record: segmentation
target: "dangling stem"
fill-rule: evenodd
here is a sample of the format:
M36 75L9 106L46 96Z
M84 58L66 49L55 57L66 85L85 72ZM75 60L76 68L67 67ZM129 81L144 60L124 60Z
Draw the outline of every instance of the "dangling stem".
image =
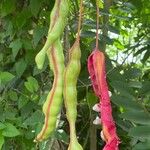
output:
M108 35L108 31L109 19L109 15L104 15L103 18L103 25L104 23L103 27L102 32L103 37L107 37ZM104 11L109 14L109 11L112 4L112 0L104 0ZM102 47L104 52L106 49L106 42L104 39Z
M98 34L99 24L99 9L98 0L96 0L96 12L97 16L96 21L96 49L98 49L98 42L99 36L98 38L99 32Z
M82 20L82 16L83 4L83 0L80 1L80 5L79 16L78 25L77 38L79 41L80 37L80 32Z

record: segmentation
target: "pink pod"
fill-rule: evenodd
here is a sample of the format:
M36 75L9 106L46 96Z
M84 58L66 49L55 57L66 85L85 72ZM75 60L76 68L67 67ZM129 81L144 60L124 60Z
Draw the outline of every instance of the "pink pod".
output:
M100 108L99 112L101 112L101 117L102 129L105 139L106 143L103 149L104 150L119 150L118 146L120 142L116 132L116 128L114 120L113 121L112 110L110 100L109 92L106 79L105 62L105 57L103 53L96 49L91 53L91 54L88 59L88 69L90 76L91 81L92 83L93 89L97 97L99 97L99 102Z

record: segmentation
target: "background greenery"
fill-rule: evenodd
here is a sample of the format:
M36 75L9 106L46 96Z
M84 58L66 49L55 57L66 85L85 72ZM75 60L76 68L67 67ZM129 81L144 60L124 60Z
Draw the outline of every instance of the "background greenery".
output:
M62 109L60 119L60 123L53 137L44 142L36 144L32 141L41 128L44 117L41 111L42 105L52 85L53 75L48 66L48 62L45 63L44 69L38 70L35 64L34 58L45 42L49 24L49 16L54 4L54 0L0 0L0 95L0 149L5 150L46 150L50 149L55 150L66 150L69 139L68 123L66 119L64 106ZM100 48L106 52L107 58L106 62L107 68L107 77L110 89L112 93L112 98L113 115L116 121L118 134L121 140L120 150L149 150L150 148L150 59L148 59L150 55L150 0L105 0L100 2L100 31L99 38ZM78 82L78 108L77 131L79 139L85 150L91 150L102 149L104 144L99 135L101 127L93 125L92 122L98 114L92 111L92 106L98 101L92 90L87 69L87 57L91 52L95 45L95 33L96 23L95 0L84 0L84 18L81 35L82 64L82 68ZM77 22L79 6L78 0L71 0L70 13L65 31L63 36L64 48L64 52L67 57L67 50L74 41L75 36L77 29Z

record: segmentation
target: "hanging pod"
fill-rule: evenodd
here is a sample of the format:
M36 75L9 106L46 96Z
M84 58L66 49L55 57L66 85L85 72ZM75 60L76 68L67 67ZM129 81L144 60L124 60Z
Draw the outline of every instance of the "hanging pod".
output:
M88 70L90 75L93 88L96 95L97 96L98 96L100 101L99 103L99 107L101 119L102 129L101 134L102 138L106 143L106 144L103 149L104 150L118 150L119 140L118 136L117 136L115 123L112 116L112 111L109 94L106 78L105 63L105 57L103 53L96 49L95 49L89 57L88 60Z
M81 26L82 8L83 0L81 0L80 3L80 12L78 24L78 30L77 37L72 47L70 48L69 53L69 59L66 67L64 73L64 88L63 93L64 97L64 101L66 109L66 113L67 119L69 123L70 131L70 141L69 145L68 150L83 150L82 146L79 144L76 133L76 129L75 125L77 116L77 88L76 90L77 81L80 71L81 67L81 63L80 60L81 56L80 43L80 39L79 34Z
M77 116L77 91L76 87L78 76L80 72L81 65L80 64L81 51L80 50L79 39L77 39L70 50L69 51L69 60L67 65L65 69L64 76L64 88L63 92L65 105L66 109L66 113L67 119L69 123L70 129L70 141L69 145L68 150L83 150L83 149L80 144L79 144L77 139L76 132L75 124Z
M94 91L97 97L99 97L99 105L95 105L98 106L96 109L97 112L100 112L102 128L101 135L102 138L106 143L103 149L104 150L119 150L118 146L120 142L116 132L116 128L114 120L113 121L112 110L110 100L110 92L109 92L107 83L106 78L105 59L104 53L99 50L98 47L98 43L99 35L98 37L99 25L99 2L100 1L96 0L96 8L97 18L96 23L97 21L96 30L96 47L88 58L88 69L90 76L90 77Z
M59 38L60 38L63 33L67 20L67 18L69 11L69 1L67 0L56 0L53 8L51 12L50 19L50 25L49 27L47 39L43 47L40 52L36 55L35 59L38 69L42 69L45 61L45 58L47 50L50 49L51 45Z
M69 1L67 0L56 0L55 3L54 7L51 13L51 21L48 34L47 40L43 48L37 55L35 59L38 68L41 69L43 66L45 59L45 57L46 53L49 60L49 63L50 67L54 74L54 79L51 91L49 93L45 102L43 106L43 112L45 116L45 120L42 128L40 132L35 139L35 141L41 141L46 139L51 135L52 135L55 130L57 124L57 118L61 108L62 104L63 83L64 65L64 57L62 45L60 40L60 36L64 33L63 32L66 22L67 17L69 10Z

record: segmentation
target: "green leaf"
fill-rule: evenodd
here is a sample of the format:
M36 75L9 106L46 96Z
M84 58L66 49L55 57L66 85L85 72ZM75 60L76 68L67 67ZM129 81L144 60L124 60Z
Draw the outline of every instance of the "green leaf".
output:
M0 130L4 129L6 127L5 124L4 124L0 122Z
M44 27L38 26L34 29L33 34L33 42L35 47L36 47L38 43L43 37L47 35L47 29Z
M2 2L1 15L2 17L6 16L11 13L15 10L16 2L16 0L5 0Z
M30 91L32 93L37 91L39 87L38 83L36 79L33 77L31 76L27 78L27 82L24 83L24 84L28 91Z
M115 33L115 34L119 34L120 33L119 29L114 26L108 25L109 31ZM122 44L121 45L122 47Z
M126 8L130 9L128 8L132 9L135 9L135 6L130 2L126 2L125 1L124 6L126 6Z
M144 63L149 59L150 55L150 48L149 48L144 55L144 56L142 60L143 64Z
M31 101L37 101L39 99L39 95L35 93L34 93L32 94L31 95Z
M150 81L144 81L143 84L141 91L140 91L142 95L146 95L144 94L149 95L150 95L150 90L149 89L150 85Z
M124 75L125 75L127 79L132 79L137 78L142 75L142 73L140 69L136 68L128 68L128 69L124 71Z
M4 137L1 133L0 131L0 150L1 150L4 143Z
M89 31L82 31L81 33L81 37L86 38L94 38L95 36L95 32Z
M148 46L147 46L145 47L144 47L140 49L138 49L136 53L133 55L136 56L140 54L141 55L144 51L148 49Z
M19 97L18 104L18 108L20 109L27 104L29 100L26 96L22 95Z
M145 141L147 142L141 142L135 145L133 149L131 150L149 150L150 146L150 141Z
M34 49L33 48L32 40L27 38L25 38L21 40L23 44L23 48L29 51L30 50Z
M2 134L3 136L8 137L14 137L20 135L20 132L19 131L13 124L9 123L5 123L5 126L7 126L3 129Z
M31 10L31 13L36 17L40 9L42 1L40 0L30 0L30 5L29 6Z
M101 0L99 0L98 3L99 8L103 8L104 6L103 7L104 3L103 5L104 2ZM95 6L96 6L95 0L90 0L94 7Z
M8 92L9 98L14 101L17 101L18 99L17 93L16 92L11 90L11 91Z
M125 131L128 132L131 127L132 127L131 123L125 120L122 120L118 118L116 124L117 122L117 126L118 126Z
M0 84L3 83L1 84L5 84L12 80L15 76L8 72L0 72Z
M39 121L43 120L43 115L40 111L36 111L28 118L27 118L23 124L26 125L34 125L40 123Z
M113 81L109 84L113 85L111 86L115 88L114 89L118 91L121 95L125 96L131 99L134 98L132 94L131 93L133 92L131 88L129 88L128 84L122 81Z
M87 102L90 109L97 103L98 103L98 99L97 98L93 92L88 92L86 96L87 98Z
M28 20L32 15L29 8L27 7L25 8L19 13L17 15L15 19L16 25L19 29L21 28L28 22L29 25L30 21L29 23Z
M150 139L150 126L140 126L132 128L129 130L129 136L140 138L143 138L148 139L146 138Z
M42 105L41 106L44 104L48 94L48 92L45 92L45 93L41 95L39 100L38 105Z
M112 72L111 69L112 71L112 67L110 68L109 68L107 77L112 81L120 81L124 82L127 80L125 78L120 72L121 69L118 67L114 68ZM111 66L109 64L109 66L107 68ZM109 72L109 70L110 70L110 71ZM110 83L111 83L111 82L110 81Z
M36 104L32 102L29 101L24 107L22 107L21 111L20 109L21 115L21 116L23 119L23 120L27 118L32 114L33 114L33 108L34 110L38 109Z
M101 0L99 0L98 3L99 8L104 8L104 2Z
M119 95L113 94L111 98L112 102L119 106L123 107L125 109L130 109L138 111L138 110L142 110L142 106L133 99L131 99L131 98Z
M96 22L92 20L88 19L86 19L83 21L83 25L89 28L89 29L93 29L91 28L96 29Z
M124 114L119 115L120 117L125 119L128 120L129 120L135 123L146 125L150 125L150 114L147 113L143 111L132 111L134 110L130 111L132 110L122 113Z
M27 64L24 59L20 59L19 61L15 63L16 72L18 77L20 77L24 72L27 66Z
M4 55L5 54L0 53L0 62L2 62L4 58L3 59Z
M12 48L13 57L15 60L15 58L19 51L22 47L22 43L20 39L18 39L14 40L13 42L11 42L9 47Z
M107 44L112 45L114 41L113 42L113 38L111 39L110 37L103 35L99 35L99 38L103 40L101 41L105 41Z
M0 105L0 121L3 122L5 121L4 112L3 107L4 106ZM0 96L0 101L2 101L1 97Z
M116 40L115 40L114 44L116 47L117 48L121 50L123 50L125 48L124 46L120 41Z
M11 120L15 120L16 119L16 115L17 115L16 109L8 109L4 114L5 119Z
M142 88L142 83L138 81L131 81L128 83L129 87L140 88L138 89Z

